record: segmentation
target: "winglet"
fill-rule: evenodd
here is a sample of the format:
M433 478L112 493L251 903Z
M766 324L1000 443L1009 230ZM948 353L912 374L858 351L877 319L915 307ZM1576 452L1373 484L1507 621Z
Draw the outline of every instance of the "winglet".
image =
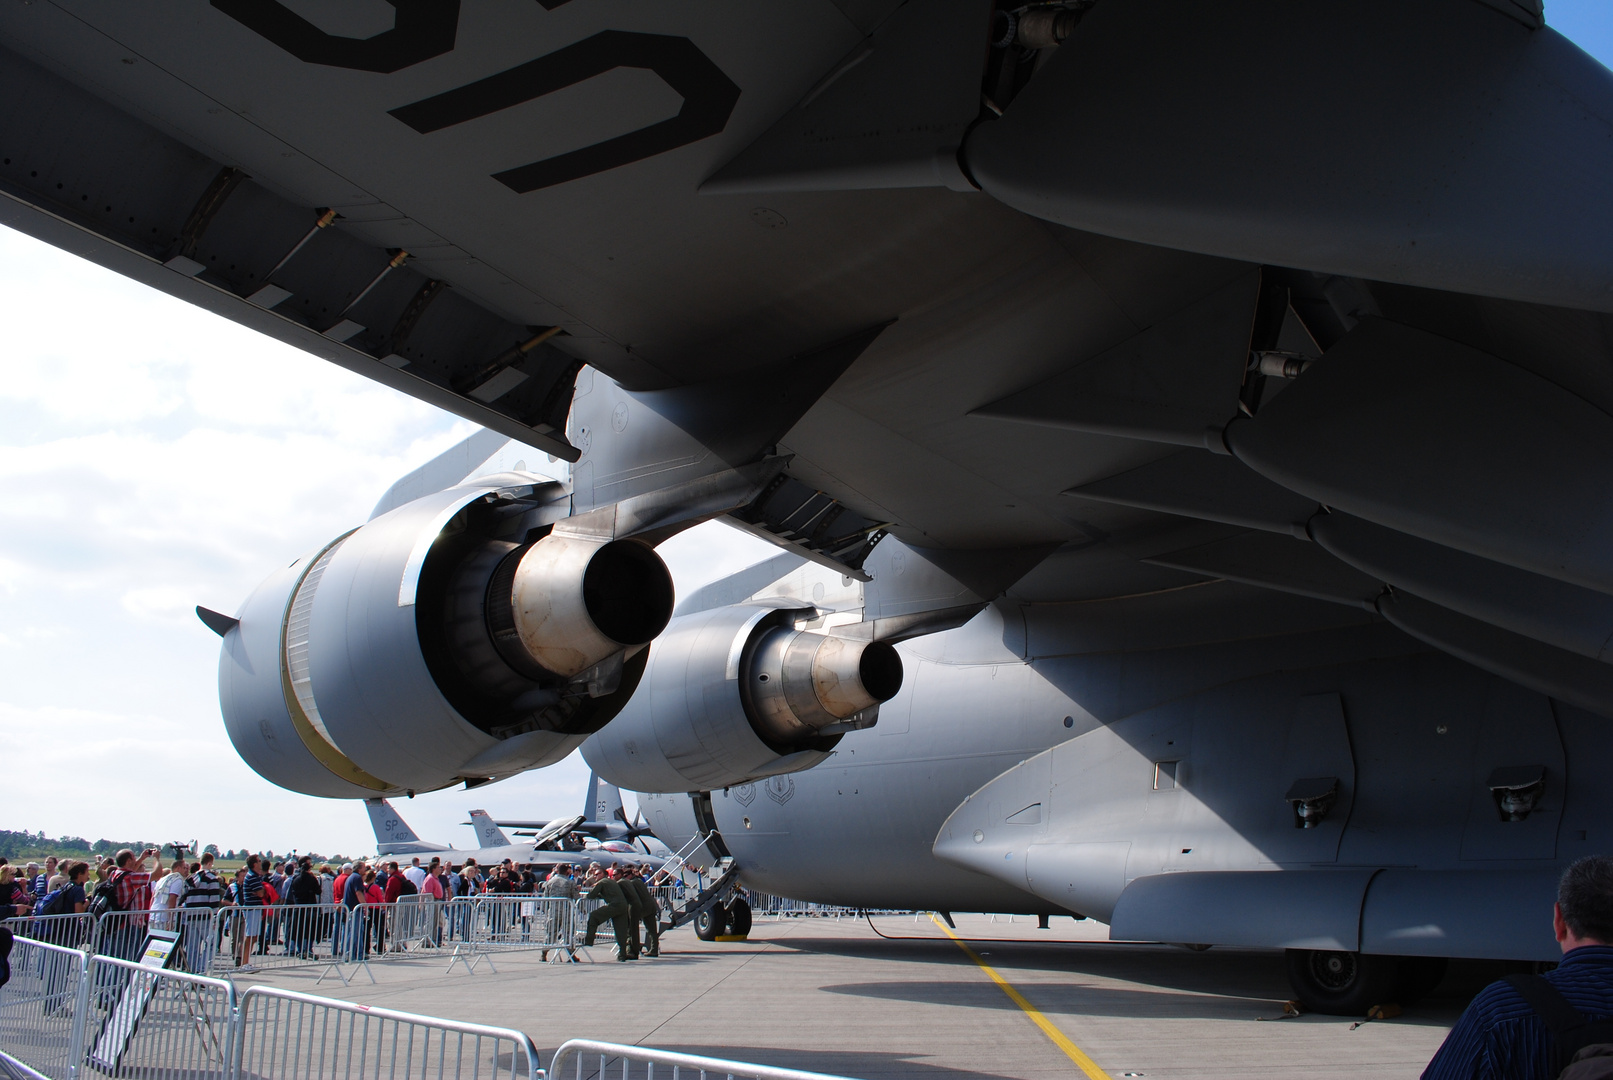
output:
M222 638L239 625L240 620L223 614L197 604L195 611L199 619L211 630Z

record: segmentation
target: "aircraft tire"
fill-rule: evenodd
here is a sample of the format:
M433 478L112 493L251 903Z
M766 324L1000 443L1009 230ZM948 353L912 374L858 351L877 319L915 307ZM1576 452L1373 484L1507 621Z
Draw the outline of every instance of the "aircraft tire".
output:
M1442 982L1448 967L1448 959L1441 957L1402 957L1400 963L1396 984L1396 1001L1403 1006L1410 1006L1430 993Z
M1394 1000L1401 963L1398 957L1324 950L1288 949L1287 954L1287 972L1295 996L1307 1011L1324 1014L1362 1016L1373 1006Z
M728 928L725 932L729 935L740 936L748 935L752 927L752 908L745 899L737 897L727 905L727 920Z
M728 920L724 908L719 904L695 916L694 925L697 938L704 941L715 941L718 937L727 933Z

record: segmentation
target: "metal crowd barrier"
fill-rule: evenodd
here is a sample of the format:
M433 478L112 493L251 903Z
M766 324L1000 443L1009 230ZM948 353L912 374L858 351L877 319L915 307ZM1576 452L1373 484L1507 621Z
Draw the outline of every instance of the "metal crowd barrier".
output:
M599 1080L655 1080L655 1068L669 1069L674 1080L684 1071L735 1080L844 1080L820 1074L587 1040L566 1041L555 1054L546 1076L531 1038L518 1030L417 1015L267 987L253 987L238 996L229 982L69 949L33 938L18 937L11 955L12 977L0 990L0 1076L45 1080L77 1080L95 1075L139 1077L143 1080L301 1080L304 1076L337 1080L505 1078L516 1080L581 1080L597 1071Z
M238 1013L237 1076L257 1080L301 1080L305 1077L327 1078L408 1077L412 1080L472 1077L544 1079L536 1048L529 1037L517 1030L434 1018L264 987L251 987L242 996Z
M694 1080L681 1076L684 1071L698 1074L698 1080L706 1080L710 1077L724 1077L728 1080L845 1080L824 1074L658 1050L641 1046L617 1044L592 1040L569 1040L556 1051L550 1062L547 1080L580 1080L597 1075L600 1080L655 1080L655 1070L659 1066L670 1071L666 1080ZM642 1069L634 1070L633 1065L643 1065Z
M109 1075L138 1076L152 1080L200 1080L232 1078L231 1053L236 1000L234 987L228 981L168 970L149 968L117 957L92 956L87 971L82 1062L92 1070Z
M74 1048L82 1044L82 1008L78 1008L87 956L82 952L21 935L15 939L10 959L11 979L0 991L0 1058L21 1066L36 1075L67 1076L78 1064ZM14 927L20 920L8 920L6 925Z
M479 962L501 952L528 951L575 953L589 911L599 903L521 894L500 894L457 898L445 902L415 895L382 905L364 904L350 910L341 904L256 906L112 912L96 920L87 914L17 918L6 923L18 937L127 960L134 959L149 929L180 931L183 953L179 969L192 974L232 977L243 972L238 962L244 948L249 968L263 970L332 965L345 982L342 966L403 957L417 957L437 951L473 971ZM673 895L671 888L656 888L657 901L664 907ZM601 941L614 944L610 922L598 930Z
M75 949L80 948L89 942L93 933L94 919L89 913L43 916L12 917L3 923L19 938L27 938Z
M21 1074L61 1078L84 1076L88 1070L108 1075L136 1075L153 1080L231 1080L236 1005L233 986L225 981L148 967L113 957L91 955L41 941L19 938L13 944L11 980L0 991L0 1062L20 1067Z
M502 895L458 898L446 905L446 920L456 926L449 968L462 962L470 973L484 960L492 967L491 954L506 952L540 950L546 959L551 950L573 955L576 947L577 903L566 899L517 894Z

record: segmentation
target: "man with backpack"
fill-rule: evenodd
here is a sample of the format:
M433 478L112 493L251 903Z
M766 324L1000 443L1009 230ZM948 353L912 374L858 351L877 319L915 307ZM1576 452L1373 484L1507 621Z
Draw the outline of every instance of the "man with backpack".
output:
M143 943L146 929L146 916L152 899L151 874L146 868L146 861L159 855L156 849L148 848L137 857L131 849L120 850L113 859L116 867L91 899L89 910L97 921L112 916L112 934L103 936L108 954L124 960L135 960Z
M1489 985L1472 1001L1422 1075L1424 1080L1591 1080L1613 1077L1613 856L1590 856L1573 863L1562 877L1553 916L1554 929L1564 957L1556 969L1544 975L1515 975Z
M64 865L65 881L37 901L32 912L36 916L74 915L83 913L88 905L85 889L89 868L86 862L79 861ZM77 948L82 942L83 927L77 925L78 921L64 919L44 930L43 939L66 948Z

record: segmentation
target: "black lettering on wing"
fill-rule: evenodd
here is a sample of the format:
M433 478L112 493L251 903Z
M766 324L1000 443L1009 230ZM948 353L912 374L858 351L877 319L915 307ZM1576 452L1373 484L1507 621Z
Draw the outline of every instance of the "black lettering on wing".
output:
M386 0L396 11L393 29L362 39L331 35L275 0L211 0L212 6L304 62L376 73L391 73L453 50L455 44L460 0Z
M623 66L651 70L684 98L677 116L589 146L494 174L494 178L520 194L587 176L680 147L723 131L740 94L740 89L688 38L614 30L608 30L536 59L450 91L392 110L390 114L424 135L530 101Z

